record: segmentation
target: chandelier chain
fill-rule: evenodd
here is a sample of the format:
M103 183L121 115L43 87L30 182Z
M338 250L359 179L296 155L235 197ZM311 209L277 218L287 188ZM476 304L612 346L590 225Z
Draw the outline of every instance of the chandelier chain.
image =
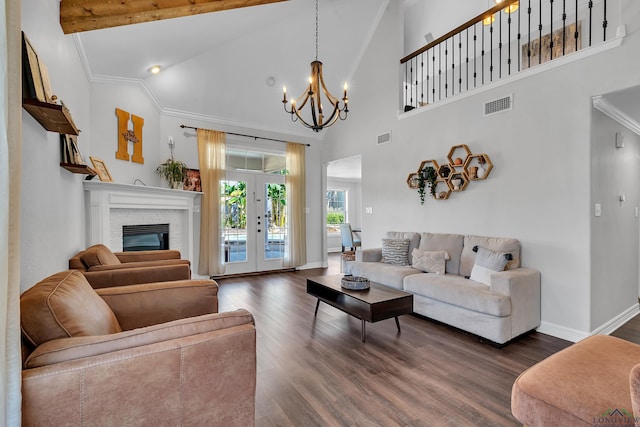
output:
M316 27L315 39L316 43L316 62L318 59L318 0L316 0L316 23L315 21Z

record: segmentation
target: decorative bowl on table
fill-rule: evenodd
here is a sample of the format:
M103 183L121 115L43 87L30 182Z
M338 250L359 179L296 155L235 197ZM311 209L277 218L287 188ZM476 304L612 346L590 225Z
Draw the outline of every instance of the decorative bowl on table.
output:
M345 275L341 280L341 286L346 289L351 290L365 290L370 288L370 281L366 278L357 276Z

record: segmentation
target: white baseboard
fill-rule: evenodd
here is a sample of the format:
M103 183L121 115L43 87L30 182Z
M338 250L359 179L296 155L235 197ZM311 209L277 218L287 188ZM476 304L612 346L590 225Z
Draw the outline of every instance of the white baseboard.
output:
M608 335L610 334L635 316L640 313L640 304L634 304L634 305L594 330L589 333L546 322L541 322L541 324L535 331L573 342L577 342L589 336L599 334Z
M543 321L540 326L536 330L537 332L553 336L562 339L573 342L577 342L589 336L590 334L586 332L564 327L559 325Z
M613 318L604 324L592 331L592 335L600 334L609 335L621 326L627 322L635 316L640 313L640 305L637 303L631 307L626 310L617 316Z
M315 262L313 263L309 263L302 266L297 267L296 269L299 270L304 270L318 268L328 268L328 263L326 262Z

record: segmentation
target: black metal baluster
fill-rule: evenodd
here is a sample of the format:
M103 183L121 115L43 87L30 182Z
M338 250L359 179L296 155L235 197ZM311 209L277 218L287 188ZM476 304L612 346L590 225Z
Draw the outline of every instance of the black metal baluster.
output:
M428 63L429 55L428 50L426 51L427 55L427 65L426 69L427 73L426 82L427 88L426 86L427 100L427 104L429 104L429 81L430 79Z
M408 65L405 61L404 67L405 65L405 91L404 104L403 108L407 105L408 97Z
M500 12L498 12L499 20L499 62L498 60L499 66L499 79L501 79L502 75L501 76L502 68L502 15L504 15Z
M554 59L553 58L553 48L554 44L553 39L553 4L554 0L550 0L550 60Z
M439 70L438 72L439 76L438 78L439 82L438 87L438 92L439 100L443 99L442 98L442 89L441 91L442 85L442 70L441 63L442 53L441 44L442 43L438 44L439 50L439 55L438 66Z
M432 74L434 79L432 86L432 90L433 94L432 98L432 102L435 103L435 93L436 95L435 82L436 77L435 68L435 47L434 47L432 56L433 72Z
M409 61L410 63L410 81L409 79L410 85L413 81L413 58ZM408 104L412 107L414 107L413 102L413 89L411 89L410 92L410 104Z
M484 25L483 23L482 30L482 40L481 61L481 84L484 85L484 66L485 46L485 34Z
M420 105L419 101L418 100L418 58L417 56L415 57L416 63L416 107L417 109Z
M466 31L466 89L468 92L469 88L469 28L467 28Z
M539 64L541 63L542 57L542 27L542 0L539 0L539 27L538 25L539 31Z
M420 65L421 75L421 104L420 106L424 105L424 61L423 57L424 53L423 52L420 56L420 61L421 61Z
M518 39L517 47L518 45L517 51L518 65L518 69L517 67L518 72L521 71L521 12L522 8L518 7L518 26L517 41Z
M589 40L588 38L589 44L587 45L591 46L592 44L592 15L593 5L593 1L589 1L588 5L589 9Z
M511 20L512 22L511 13L512 13L510 9L509 8L508 21L508 56L507 54L508 75L512 74L511 73Z
M578 27L579 29L578 22L578 0L576 0L575 3L575 30L574 32L575 48L576 53L578 50L578 40L579 36Z
M608 1L604 0L604 7L603 28L603 41L606 41L606 31L608 26L607 15L607 2Z
M473 75L474 79L474 88L477 87L477 28L476 30L477 25L475 23L474 26L474 34L473 38L474 44L474 71Z
M562 48L562 52L563 56L565 55L566 39L566 21L567 17L566 10L566 0L563 0L563 11L562 16L563 26L562 24L563 31L562 44L563 42Z
M459 49L459 93L462 92L462 74L461 76L462 70L462 48L461 37L461 33L459 33L459 41L458 45Z
M489 67L490 75L490 82L494 81L493 80L493 29L493 23L491 23L490 26L490 44L489 48L490 54L490 69Z
M532 11L531 6L531 0L529 0L528 11L528 44L527 48L528 64L528 68L532 67L531 66L531 15Z
M448 96L448 51L447 40L444 41L445 55L445 68L444 66L445 74L445 98L449 97Z

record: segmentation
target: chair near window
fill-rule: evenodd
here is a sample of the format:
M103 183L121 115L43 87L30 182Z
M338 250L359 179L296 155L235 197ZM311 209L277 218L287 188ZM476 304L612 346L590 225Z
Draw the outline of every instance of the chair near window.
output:
M345 252L345 248L349 248L349 250L356 250L356 247L361 247L361 242L358 238L354 237L350 224L346 223L340 224L341 240L342 252Z

